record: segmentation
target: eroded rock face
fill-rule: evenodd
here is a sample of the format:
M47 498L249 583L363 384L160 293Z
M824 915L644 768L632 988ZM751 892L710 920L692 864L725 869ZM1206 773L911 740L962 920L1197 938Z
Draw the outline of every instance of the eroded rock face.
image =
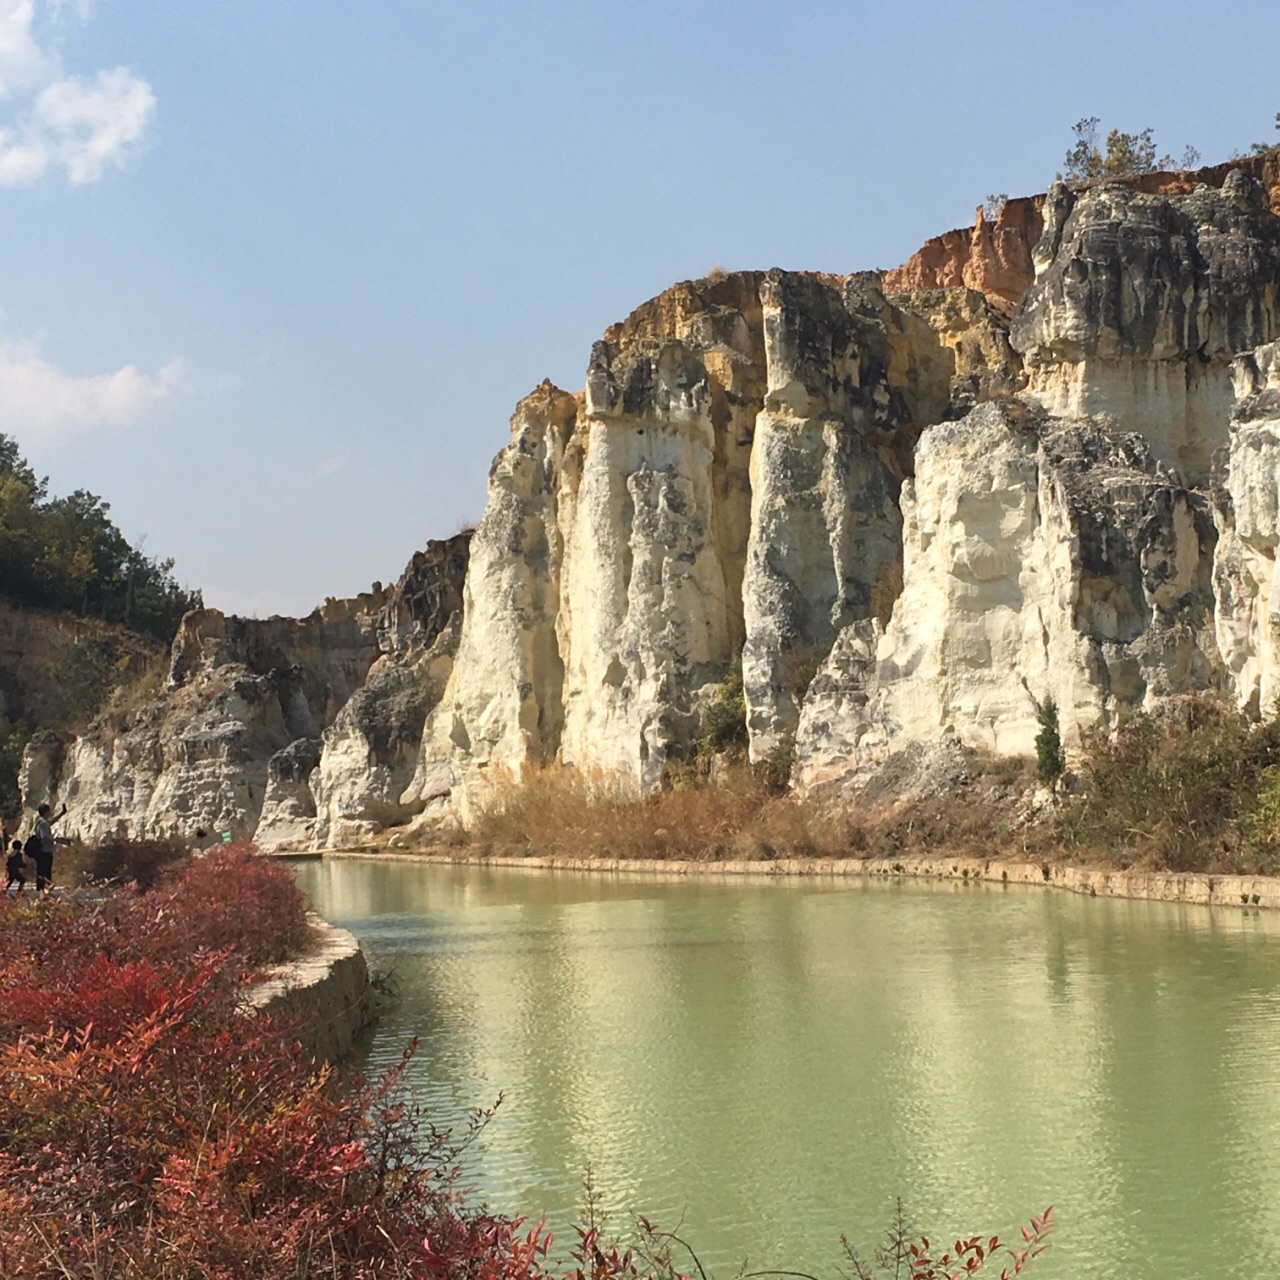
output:
M406 792L416 769L425 722L444 692L458 645L471 535L463 533L416 554L392 590L374 625L380 651L361 686L354 692L321 735L320 759L309 781L317 818L310 842L317 847L344 847L374 837L388 827L401 826L421 812L422 802Z
M1006 755L1033 755L1038 705L1050 696L1059 704L1065 740L1075 742L1082 728L1214 683L1216 657L1211 634L1214 525L1204 497L1182 486L1154 460L1140 436L1114 436L1087 424L1052 419L1016 403L982 405L961 421L933 426L919 442L916 475L903 489L904 546L903 589L887 628L872 618L846 627L808 690L797 738L797 783L808 790L855 785L905 746L953 741Z
M741 656L757 753L794 733L802 689L842 625L853 617L887 616L900 583L898 491L922 422L1017 380L1017 362L984 298L960 288L886 301L875 276L842 277L772 271L681 284L646 304L596 344L580 398L544 384L516 409L511 440L491 471L489 504L473 545L459 651L451 682L428 727L410 795L429 820L441 812L468 813L489 786L532 768L556 764L607 771L646 791L660 784L669 762L685 755L700 730L702 709Z
M301 847L354 834L334 817L370 824L413 815L387 809L381 793L399 790L410 773L433 686L444 685L436 664L450 647L441 634L455 635L467 543L462 536L417 556L399 584L348 600L330 600L305 619L246 620L203 609L185 617L174 642L167 688L140 708L125 725L105 716L74 742L54 765L42 767L33 746L27 767L26 801L66 800L68 834L92 838L111 833L193 838L199 833L231 832L234 838ZM353 737L363 741L361 802L342 789L331 755L351 755ZM414 702L407 716L408 747L400 738L395 713L396 697ZM379 769L393 770L398 763L405 777L381 787ZM421 674L425 691L405 692ZM395 684L395 696L384 696L387 684Z
M616 772L643 789L656 784L670 755L696 733L698 692L722 677L742 645L741 580L750 515L748 460L762 389L761 328L758 277L746 275L680 286L642 308L598 343L592 354L585 395L576 398L546 384L521 403L512 421L512 440L492 466L488 507L473 543L463 630L453 679L429 726L413 791L421 802L466 805L491 782L555 762Z
M960 286L981 292L990 304L1006 318L1012 314L1033 278L1032 252L1042 233L1042 196L1005 200L993 218L979 205L973 227L955 230L930 240L903 266L885 273L883 287L887 294Z
M293 624L192 615L175 642L169 691L118 732L95 731L38 767L68 798L82 830L228 828L276 844L332 846L472 816L490 789L540 767L600 771L652 790L698 739L705 709L740 660L752 757L795 748L799 787L847 794L872 778L949 777L960 744L1014 756L1033 753L1038 704L1055 699L1068 746L1085 730L1189 692L1223 689L1255 709L1275 701L1280 607L1274 601L1280 472L1280 152L1199 173L1154 175L1007 203L999 218L941 239L894 274L740 273L674 286L604 333L577 395L545 383L519 404L490 476L488 509L469 546L433 543L395 587Z
M1280 542L1280 343L1273 343L1238 357L1234 367L1237 402L1230 432L1224 489L1219 506L1221 533L1215 567L1217 640L1238 702L1255 713L1271 713L1280 697L1280 596L1276 594L1277 546Z
M897 477L877 451L876 443L891 449L896 434L913 429L902 391L889 383L889 335L875 316L861 314L857 296L818 280L775 273L762 288L768 394L757 420L751 472L752 508L744 592L745 636L743 675L753 753L768 756L794 736L805 688L839 630L853 619L888 616L901 584L901 539Z
M1044 267L1040 247L1052 215L1053 187L1047 195L1004 200L993 219L984 207L976 209L974 224L931 239L901 267L883 273L883 287L887 294L960 286L981 292L993 309L1007 319L1015 312L1027 288ZM1154 196L1186 196L1200 187L1220 188L1235 173L1251 178L1261 185L1272 212L1280 216L1280 147L1269 151L1194 170L1154 172L1109 180L1133 192Z
M1138 432L1148 441L1154 454L1193 483L1207 482L1213 451L1225 444L1233 397L1230 362L1237 353L1274 340L1280 330L1280 221L1270 211L1266 192L1258 181L1237 170L1218 189L1202 186L1181 197L1147 196L1121 184L1104 184L1075 197L1059 185L1050 193L1044 240L1036 254L1045 265L1025 296L1011 325L1011 342L1024 359L1032 393L1054 415L1108 418L1118 429Z

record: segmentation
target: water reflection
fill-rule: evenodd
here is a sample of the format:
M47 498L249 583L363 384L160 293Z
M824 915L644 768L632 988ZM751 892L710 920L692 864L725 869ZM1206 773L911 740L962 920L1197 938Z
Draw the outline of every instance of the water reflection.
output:
M1093 900L1030 890L972 885L667 879L331 860L300 865L299 878L321 911L359 934L375 966L395 969L406 993L372 1046L372 1063L390 1064L410 1034L423 1037L413 1085L435 1108L454 1114L506 1092L507 1102L481 1150L475 1178L495 1205L570 1220L588 1162L613 1209L634 1208L685 1227L723 1276L749 1253L753 1266L834 1271L840 1231L870 1244L900 1193L922 1223L950 1230L1007 1227L1052 1201L1060 1206L1061 1232L1040 1273L1046 1276L1201 1276L1266 1264L1280 1218L1280 920L1265 914Z

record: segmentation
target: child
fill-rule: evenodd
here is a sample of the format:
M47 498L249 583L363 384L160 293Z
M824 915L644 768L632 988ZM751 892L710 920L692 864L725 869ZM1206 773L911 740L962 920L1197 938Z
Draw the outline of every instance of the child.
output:
M23 868L25 864L21 843L18 839L14 839L12 843L6 859L6 869L8 877L5 888L6 895L15 882L17 886L17 893L22 893L25 887L26 879Z

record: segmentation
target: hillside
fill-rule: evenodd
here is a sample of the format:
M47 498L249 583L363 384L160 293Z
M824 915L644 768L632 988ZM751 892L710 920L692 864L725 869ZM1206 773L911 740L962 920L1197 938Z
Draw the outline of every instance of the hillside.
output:
M24 747L34 732L62 735L83 730L115 690L137 682L161 657L185 611L200 605L200 593L182 589L172 575L173 561L153 559L129 544L109 517L110 505L83 489L63 498L50 496L47 480L36 477L13 439L0 434L0 815L15 817L19 808L18 767Z

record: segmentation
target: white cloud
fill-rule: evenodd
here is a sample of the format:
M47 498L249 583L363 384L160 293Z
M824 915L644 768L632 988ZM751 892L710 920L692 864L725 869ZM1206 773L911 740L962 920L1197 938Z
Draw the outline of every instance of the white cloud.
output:
M87 20L96 4L96 0L50 0L50 9L55 20L62 19L64 13L69 12L81 21Z
M34 111L38 129L45 139L51 161L64 167L71 182L79 184L98 180L108 168L124 166L135 152L155 112L156 100L149 85L121 66L113 70L99 72L95 83L87 85L75 76L52 83L39 93Z
M25 434L68 428L131 424L141 419L158 404L188 388L184 363L176 358L151 375L130 364L110 373L81 376L66 373L40 356L31 343L0 343L0 432Z
M32 33L34 10L33 0L0 0L0 98L37 88L58 74L57 58L39 45Z
M112 168L123 168L142 147L157 106L150 85L123 66L101 71L89 79L65 74L56 49L42 45L33 33L35 0L0 0L0 98L22 96L31 99L13 122L0 128L0 187L28 184L52 169L61 168L73 185L94 182ZM69 12L83 20L90 15L93 0L43 0L56 22Z

